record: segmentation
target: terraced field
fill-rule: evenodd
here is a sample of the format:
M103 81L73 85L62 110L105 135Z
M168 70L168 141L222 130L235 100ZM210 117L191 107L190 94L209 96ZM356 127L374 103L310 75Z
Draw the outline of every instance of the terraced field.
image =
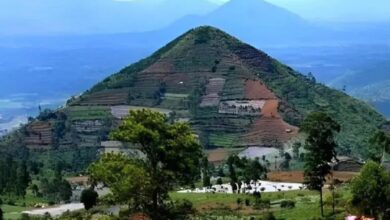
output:
M52 143L52 137L53 139L52 132L52 123L50 122L43 122L37 121L27 126L26 130L28 134L27 135L25 139L25 143L27 147L31 149L44 148L50 148Z
M129 97L129 90L127 89L113 89L109 90L106 90L86 95L81 97L80 102L76 103L79 105L87 106L92 105L106 106L115 105L119 105L128 103Z
M216 148L218 149L207 150L205 153L207 156L210 163L217 165L222 163L225 162L230 155L236 154L243 150L245 148Z
M217 106L218 106L220 101L220 97L219 93L222 91L226 81L224 78L211 78L207 84L206 87L206 92L204 96L203 95L202 100L200 104L200 107Z
M64 111L70 121L94 120L104 119L105 118L110 117L110 109L109 107L101 106L69 106L71 107L67 107Z
M135 110L150 109L150 110L166 114L167 115L169 115L172 111L167 109L157 108L151 108L136 106L112 106L111 109L111 113L114 117L118 119L122 119L128 115L130 110Z

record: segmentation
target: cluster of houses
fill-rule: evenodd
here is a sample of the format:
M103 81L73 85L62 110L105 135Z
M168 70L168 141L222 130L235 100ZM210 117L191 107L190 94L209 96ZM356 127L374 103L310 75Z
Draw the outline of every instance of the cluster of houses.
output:
M219 113L224 114L246 115L258 115L262 112L261 111L265 104L265 101L261 100L253 100L249 101L222 101L219 107Z
M223 193L228 194L237 193L248 194L252 194L256 192L278 192L283 191L302 190L306 187L302 184L298 183L284 183L265 181L257 180L259 181L252 181L248 184L242 181L241 184L236 183L236 186L234 187L230 184L213 185L212 187L207 187L191 189L183 189L178 191L178 193ZM237 189L238 190L234 190L234 188Z

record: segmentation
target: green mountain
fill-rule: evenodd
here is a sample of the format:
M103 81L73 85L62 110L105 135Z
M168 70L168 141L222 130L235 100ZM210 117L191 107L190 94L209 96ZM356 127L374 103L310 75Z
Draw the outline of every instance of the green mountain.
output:
M326 111L343 126L339 137L340 153L358 155L364 153L365 141L385 120L380 114L364 103L341 92L316 83L314 78L307 77L282 64L266 54L249 45L244 43L220 30L206 26L190 30L147 58L129 66L99 83L79 97L74 97L68 101L67 106L54 112L45 111L37 118L12 135L19 145L31 149L85 149L89 147L99 147L101 142L107 140L109 131L117 125L130 109L149 108L168 114L171 120L187 121L192 124L206 148L256 146L279 146L293 141L298 135L298 127L303 118L312 111ZM7 144L13 143L8 136Z

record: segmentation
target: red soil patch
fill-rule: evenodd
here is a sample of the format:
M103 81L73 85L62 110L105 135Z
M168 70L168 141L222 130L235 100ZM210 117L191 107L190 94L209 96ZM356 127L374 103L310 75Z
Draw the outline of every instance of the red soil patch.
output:
M171 61L166 59L160 59L144 70L141 72L146 73L170 73L174 72L174 67Z
M217 163L221 163L226 160L229 156L229 152L226 149L220 148L217 149L208 151L207 153L208 157L208 161L211 163L215 164Z
M246 80L245 85L245 98L248 99L254 99L258 100L263 99L276 99L276 97L261 81L257 80Z
M254 122L251 127L249 132L243 137L243 141L250 145L257 145L274 146L288 141L292 138L296 136L298 132L298 128L292 126L285 122L280 118L275 118L261 117Z
M296 136L298 132L298 128L290 125L283 120L278 112L279 101L276 97L261 81L257 80L247 80L245 83L245 90L246 98L251 99L266 100L265 104L262 109L261 114L262 116L255 121L251 126L248 133L243 136L243 140L246 144L251 145L259 145L274 146L288 141L292 138Z
M304 178L303 171L291 171L289 172L271 172L267 174L269 181L284 182L304 183ZM334 174L334 178L345 182L350 180L355 176L359 174L355 172L343 172L335 171Z
M93 94L82 97L84 99L82 99L80 104L83 105L101 105L106 106L117 105L126 104L128 101L129 97L129 89L108 89L110 90L106 90L94 93Z
M137 213L133 215L130 217L130 220L150 220L150 219L146 214L142 213Z
M278 118L280 117L278 111L278 109L279 101L275 99L276 100L268 100L266 101L261 113L262 113L263 117L268 117L272 118L276 117Z

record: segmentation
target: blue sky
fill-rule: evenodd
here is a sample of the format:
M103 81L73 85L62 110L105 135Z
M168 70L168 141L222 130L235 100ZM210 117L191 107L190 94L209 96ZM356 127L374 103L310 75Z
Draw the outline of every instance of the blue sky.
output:
M230 0L114 0L0 0L0 35L25 34L75 33L132 32L154 30L164 27L184 16L191 14L204 15L218 7L206 1L222 4ZM310 21L362 22L371 21L390 22L390 0L264 0L287 9ZM111 4L115 1L126 1L128 4ZM235 0L239 2L248 0Z

